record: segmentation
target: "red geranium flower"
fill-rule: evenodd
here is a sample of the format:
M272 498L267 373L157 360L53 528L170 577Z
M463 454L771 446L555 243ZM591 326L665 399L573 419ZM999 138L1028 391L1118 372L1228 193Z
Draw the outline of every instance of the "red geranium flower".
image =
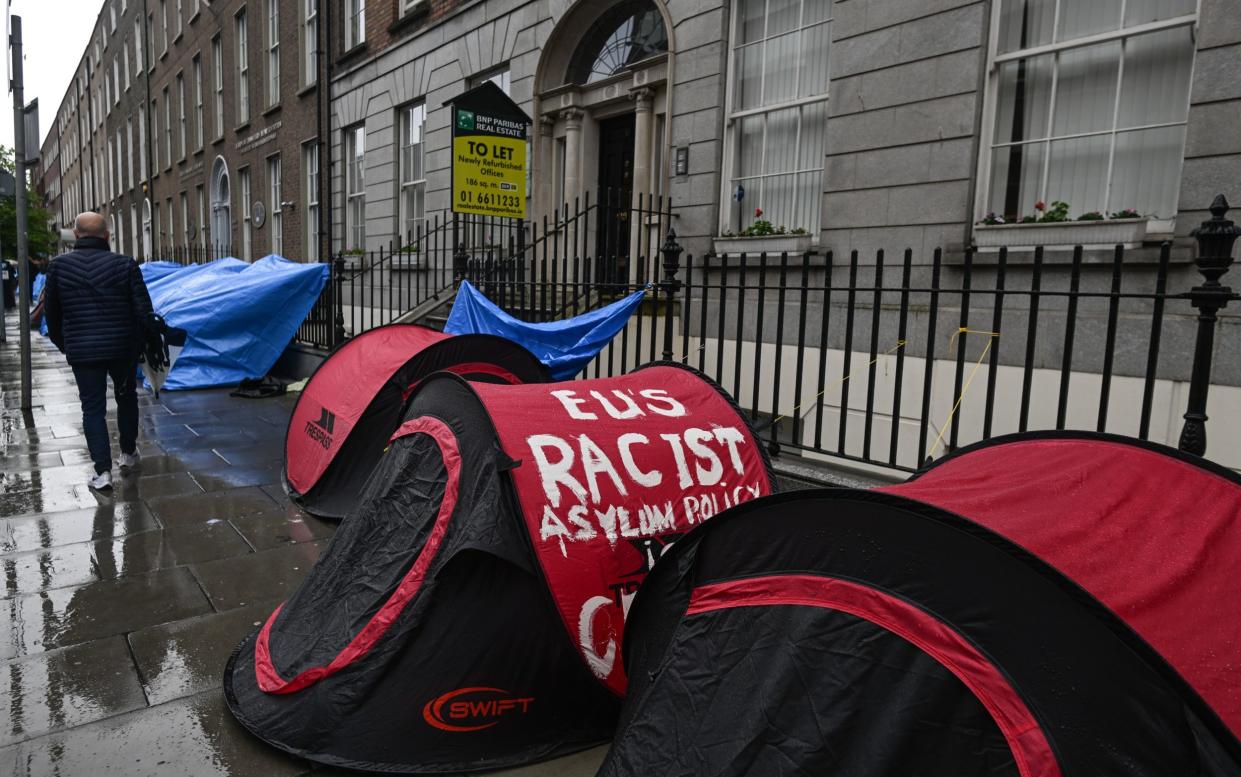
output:
M1046 206L1044 202L1040 200L1034 204L1034 208L1038 211L1042 211L1045 210Z
M764 211L760 208L756 208L755 211L755 217L757 218L762 216Z

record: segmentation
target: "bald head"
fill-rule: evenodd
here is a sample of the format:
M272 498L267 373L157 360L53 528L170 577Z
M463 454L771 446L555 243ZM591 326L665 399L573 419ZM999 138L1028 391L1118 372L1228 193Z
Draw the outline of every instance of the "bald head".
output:
M87 211L80 214L76 217L73 230L75 237L79 239L93 237L107 240L109 236L106 221L101 214Z

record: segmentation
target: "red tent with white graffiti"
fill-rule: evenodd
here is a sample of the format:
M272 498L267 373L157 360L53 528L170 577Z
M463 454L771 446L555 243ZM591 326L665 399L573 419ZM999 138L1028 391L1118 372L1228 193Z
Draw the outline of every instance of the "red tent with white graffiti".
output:
M488 335L451 336L419 325L392 324L369 330L345 342L324 361L307 382L292 413L286 433L284 483L293 502L317 516L340 519L356 506L358 496L398 423L404 405L417 383L435 371L446 370L476 381L507 383L547 382L549 378L546 367L523 347L504 338Z
M657 559L683 533L730 506L771 493L773 483L764 449L741 414L718 386L688 368L652 365L622 377L551 384L507 385L472 382L444 372L427 378L416 388L358 503L300 588L237 648L225 672L228 706L245 727L280 749L323 763L388 772L460 772L510 767L583 749L611 737L627 680L620 660L623 622L635 592Z
M1107 435L1050 433L996 439L951 455L905 483L873 491L801 491L750 502L714 519L678 542L645 581L627 620L625 664L632 679L620 727L600 777L667 774L823 774L871 777L912 774L942 777L1111 775L1233 777L1241 773L1241 605L1235 583L1241 564L1241 480L1236 473L1164 447Z

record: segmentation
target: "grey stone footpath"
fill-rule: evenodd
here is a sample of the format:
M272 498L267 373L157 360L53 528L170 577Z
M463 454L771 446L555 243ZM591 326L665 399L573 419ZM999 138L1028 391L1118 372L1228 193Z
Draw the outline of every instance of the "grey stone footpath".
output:
M85 484L92 471L71 370L46 338L34 338L34 409L21 413L16 318L8 317L9 341L0 347L0 597L0 776L175 775L258 775L345 774L285 755L250 736L233 720L224 703L221 680L224 663L236 644L290 594L323 550L335 527L302 513L290 504L279 485L284 431L296 395L258 400L229 398L227 390L164 392L158 400L140 388L140 469L124 479L114 469L117 485L111 497L96 496ZM601 748L506 775L593 775L605 751ZM115 404L108 398L114 457L120 455L115 436Z

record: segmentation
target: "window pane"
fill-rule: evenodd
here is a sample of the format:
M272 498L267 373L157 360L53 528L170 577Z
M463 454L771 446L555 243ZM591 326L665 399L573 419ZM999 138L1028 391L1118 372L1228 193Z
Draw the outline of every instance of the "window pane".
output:
M795 206L796 202L796 188L797 176L790 174L764 177L762 192L761 206L764 212L762 218L769 221L777 228L782 227L791 228L798 225L791 224L789 220L796 218Z
M764 44L760 43L736 50L736 61L734 109L741 110L758 107L761 95L762 62L761 58Z
M805 105L801 110L801 125L800 148L798 165L799 169L817 169L824 167L826 151L827 102Z
M771 112L767 116L765 147L766 152L765 173L793 171L796 167L798 156L798 123L799 109L793 108Z
M801 0L768 0L768 20L766 34L768 38L797 29L800 25Z
M1052 78L1052 54L1038 57L1003 63L1000 68L994 143L1014 142L1046 137Z
M1004 0L1002 4L998 53L1006 53L1049 43L1051 42L1056 0Z
M1125 15L1125 26L1130 27L1157 21L1195 13L1197 9L1197 0L1127 0Z
M820 173L798 173L797 180L798 199L797 207L786 226L791 230L798 229L815 230L819 222L821 209L823 200L822 195L822 177Z
M803 97L828 94L828 58L830 34L830 24L824 23L803 30L802 53L801 58L803 62L800 74L801 83L799 96Z
M1061 0L1060 5L1057 41L1071 40L1103 32L1114 31L1120 27L1122 0Z
M764 62L765 60L762 105L770 105L794 99L798 91L798 76L802 66L798 54L798 48L800 33L795 32L768 39L765 44Z
M744 118L739 121L737 146L738 154L735 177L740 178L759 175L762 171L763 129L764 116L759 115Z
M737 27L738 44L759 40L764 37L764 15L766 0L739 0Z
M1027 145L997 148L992 153L989 210L1012 222L1022 216L1035 214L1033 206L1039 199L1046 143L1033 143Z
M1169 219L1176 214L1185 129L1182 125L1141 131L1121 133L1117 136L1110 197L1108 207L1112 212L1132 207L1145 215Z
M1114 112L1121 50L1119 41L1065 51L1060 55L1056 93L1056 110L1053 135L1057 136L1111 129Z
M1190 27L1182 27L1128 39L1125 45L1125 63L1118 126L1122 128L1187 120L1188 96L1194 49Z
M1047 188L1045 196L1048 203L1059 200L1069 203L1072 217L1086 212L1103 210L1106 206L1105 202L1108 153L1111 136L1097 136L1051 142Z
M803 4L803 25L808 25L827 20L830 16L830 3L817 0L805 0Z

